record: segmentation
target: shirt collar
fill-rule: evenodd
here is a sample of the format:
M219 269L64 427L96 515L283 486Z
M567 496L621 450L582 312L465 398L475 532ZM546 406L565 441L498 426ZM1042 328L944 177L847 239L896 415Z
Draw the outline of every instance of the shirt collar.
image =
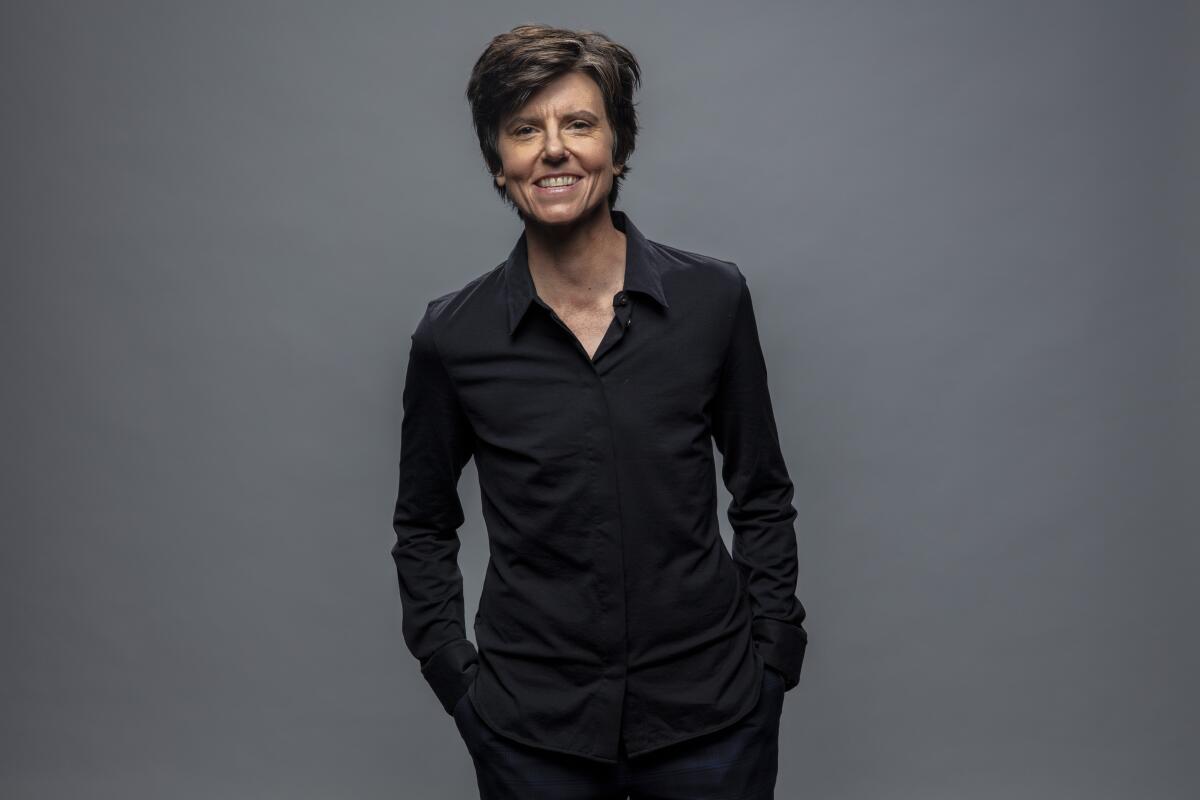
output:
M624 212L610 208L610 213L614 226L626 235L626 254L624 284L624 291L636 291L648 295L665 308L668 307L656 255L643 235ZM505 291L508 310L509 331L511 335L533 301L536 291L528 268L527 239L524 231L510 253L503 269Z

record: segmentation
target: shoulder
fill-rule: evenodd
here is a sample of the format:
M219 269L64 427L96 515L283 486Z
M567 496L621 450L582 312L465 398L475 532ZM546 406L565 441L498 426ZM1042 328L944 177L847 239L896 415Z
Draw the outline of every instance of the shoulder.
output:
M710 255L687 250L652 240L648 241L669 297L681 297L693 302L702 304L724 316L733 316L741 302L742 295L746 290L746 279L737 262Z
M722 281L735 285L741 278L741 272L736 262L707 254L690 251L654 240L647 240L656 260L665 272L680 272L692 278Z
M484 273L473 278L464 285L428 300L423 314L413 335L436 341L440 339L448 329L458 323L469 321L481 312L493 312L496 306L496 301L503 287L503 273L504 261Z

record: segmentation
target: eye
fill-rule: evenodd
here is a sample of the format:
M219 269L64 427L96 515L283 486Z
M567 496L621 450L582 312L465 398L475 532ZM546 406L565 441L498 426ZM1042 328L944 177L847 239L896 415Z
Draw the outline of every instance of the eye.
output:
M584 126L585 127L591 127L590 123L586 121L582 120L576 120L573 124L579 124Z
M522 126L512 132L516 135L523 135L523 131L532 130L531 126Z

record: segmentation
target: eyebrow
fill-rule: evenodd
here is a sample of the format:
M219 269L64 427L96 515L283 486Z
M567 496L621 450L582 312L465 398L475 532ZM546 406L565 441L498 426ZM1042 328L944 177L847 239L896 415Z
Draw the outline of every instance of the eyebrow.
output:
M590 120L594 123L598 123L599 119L596 115L585 109L574 109L566 112L561 116L566 117L578 117ZM538 124L542 121L536 117L525 115L521 115L512 118L509 123L508 127L510 128L518 124Z

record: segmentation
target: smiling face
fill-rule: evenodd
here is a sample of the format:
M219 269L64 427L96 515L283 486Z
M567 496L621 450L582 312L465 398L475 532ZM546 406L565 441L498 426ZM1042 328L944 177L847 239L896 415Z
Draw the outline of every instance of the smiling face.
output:
M549 225L569 225L588 217L599 207L606 208L614 177L621 169L612 162L614 134L606 115L602 94L598 85L583 72L568 72L534 94L522 108L501 122L498 139L502 167L496 178L526 219Z

